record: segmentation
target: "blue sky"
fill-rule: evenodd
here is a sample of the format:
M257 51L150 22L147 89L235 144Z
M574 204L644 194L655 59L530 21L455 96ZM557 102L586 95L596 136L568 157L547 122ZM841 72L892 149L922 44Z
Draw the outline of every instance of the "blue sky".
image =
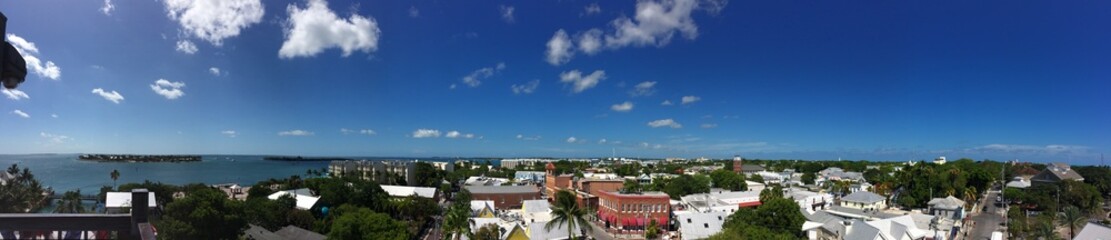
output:
M866 2L651 0L638 1L261 1L256 0L80 1L5 1L3 11L9 18L7 37L35 64L25 83L0 101L4 129L0 153L176 153L398 156L505 156L601 157L612 154L634 157L722 157L897 160L930 159L938 156L1094 163L1111 147L1111 59L1110 2L1028 2L998 1Z

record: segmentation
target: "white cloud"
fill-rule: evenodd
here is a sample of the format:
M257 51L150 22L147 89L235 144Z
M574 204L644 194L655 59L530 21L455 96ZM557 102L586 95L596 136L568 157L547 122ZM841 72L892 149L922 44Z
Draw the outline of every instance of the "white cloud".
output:
M654 87L658 82L652 81L645 81L635 85L633 89L629 93L630 95L635 97L640 96L649 96L653 95L656 91Z
M706 129L715 128L719 125L715 124L709 123L703 123L705 124L701 124L700 127Z
M345 135L352 134L373 135L377 134L376 133L376 132L370 129L361 129L357 130L351 129L342 128L341 127L340 132Z
M683 96L681 99L681 104L690 104L701 100L701 98L697 96Z
M591 15L598 14L602 12L602 10L598 4L596 3L592 3L584 7L584 11L582 15Z
M537 89L540 82L540 81L535 79L533 80L528 82L524 84L519 85L515 84L511 86L511 88L514 94L531 94Z
M282 131L277 134L280 136L310 136L314 135L314 133L309 131L301 130L297 129L299 130Z
M100 88L96 88L92 90L92 93L96 94L100 96L106 100L110 101L114 103L119 104L124 98L122 95L115 91L106 91Z
M61 74L60 69L54 62L48 61L44 64L38 55L40 51L34 43L14 34L8 33L6 36L9 43L11 43L24 59L29 70L42 78L47 78L53 80L58 80Z
M431 129L417 129L412 133L411 137L416 138L437 138L441 136L441 132L439 130Z
M30 115L18 109L15 110L11 112L11 113L19 116L23 118L30 118Z
M115 7L112 3L111 0L105 0L104 3L104 5L99 10L104 14L108 16L110 16L113 11Z
M10 99L14 100L29 99L29 95L22 91L17 89L11 89L3 88L0 91Z
M662 106L671 106L675 104L670 101L671 100L666 100L661 103Z
M581 34L575 34L581 37L579 51L590 54L602 50L602 46L606 49L614 50L629 46L635 46L639 47L650 46L662 47L668 45L676 34L692 40L698 37L698 27L691 16L695 10L705 10L712 15L719 13L726 5L728 1L720 0L637 0L635 17L631 18L623 16L611 21L604 34L600 29L591 29ZM567 35L561 29L548 43L549 63L556 65L568 62L573 55L568 41L564 46L568 46L559 55L558 61L553 61L553 44L561 33ZM602 11L595 3L586 7L583 15L589 15ZM584 41L592 44L593 39L599 39L600 44L583 46L581 45Z
M603 144L607 143L607 139L603 138L604 139L600 139L598 142L598 144Z
M60 144L68 141L73 139L69 137L64 135L52 134L50 133L40 132L40 136L47 139L51 142L49 143Z
M211 67L209 70L210 73L216 76L220 76L222 70L216 67Z
M516 137L518 139L528 141L533 141L540 140L541 138L541 136L525 136L522 134L517 134Z
M198 49L195 44L191 41L187 40L179 40L176 44L176 51L178 51L187 54L192 54L197 53Z
M357 50L368 54L377 50L381 32L375 19L369 16L364 17L354 13L347 19L340 18L327 6L327 2L323 0L309 0L306 7L302 9L291 3L287 8L290 16L284 29L286 38L279 51L279 58L309 57L313 56L328 48L340 48L344 57L348 56Z
M572 70L570 71L561 73L560 78L561 82L573 84L573 93L579 93L583 91L594 87L602 80L606 79L605 72L601 70L597 70L590 74L585 76L578 70Z
M244 29L261 21L265 11L260 0L163 0L169 18L178 22L186 34L207 41L216 46L221 46L224 39L237 36Z
M232 130L225 130L220 133L228 137L235 138L238 134L236 131Z
M485 67L474 71L466 76L462 77L462 82L467 85L471 87L476 87L480 85L482 80L490 77L497 73L506 68L506 65L502 62L500 62L493 67Z
M461 133L453 130L454 131L449 131L445 136L445 137L450 138L457 138L461 136Z
M559 29L547 43L546 60L552 65L559 65L568 62L573 56L573 44L568 34L563 29Z
M669 118L670 119L663 119L652 121L647 123L647 125L653 128L667 127L674 128L682 128L682 125L674 120Z
M565 141L568 143L574 143L578 141L578 139L572 136L572 137L567 138Z
M632 110L634 106L634 104L629 101L625 101L625 102L619 104L615 104L611 106L611 110L618 112L628 112Z
M966 152L998 152L1011 153L1040 154L1050 155L1059 154L1080 154L1087 153L1090 148L1085 146L1053 144L1043 146L1033 145L1000 144L999 144L989 144L987 145L966 149Z
M163 79L159 79L154 84L150 85L151 89L157 94L161 95L167 99L173 100L181 97L185 95L181 88L185 87L185 83L181 82L173 82Z
M602 38L603 32L598 29L592 29L578 35L578 50L588 55L592 55L602 50Z
M408 10L408 15L411 17L415 18L420 16L419 8L418 10L415 6L411 6Z
M515 7L511 6L502 5L498 7L501 14L501 18L508 23L514 23L515 21L514 13Z
M56 114L51 114L51 117L54 118L58 118L58 115Z

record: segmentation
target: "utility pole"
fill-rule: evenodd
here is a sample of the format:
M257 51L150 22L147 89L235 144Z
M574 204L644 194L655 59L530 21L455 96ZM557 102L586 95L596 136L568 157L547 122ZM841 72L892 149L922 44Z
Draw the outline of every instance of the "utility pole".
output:
M1009 222L1007 218L1009 213L1008 209L1009 205L1005 198L1005 187L1006 187L1005 183L1006 177L1005 173L1006 167L1006 163L1004 163L1001 168L1000 196L1001 200L1001 204L1003 207L1003 217L1004 225L1007 230L1004 234L1005 237L1009 230ZM1014 160L1017 162L1017 159Z

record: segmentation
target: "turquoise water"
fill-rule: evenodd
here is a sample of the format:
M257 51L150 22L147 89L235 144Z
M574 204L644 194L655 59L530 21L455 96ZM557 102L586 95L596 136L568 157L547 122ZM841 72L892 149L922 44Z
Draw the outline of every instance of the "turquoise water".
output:
M172 184L202 183L206 184L227 183L238 183L242 185L250 185L269 178L284 178L293 175L304 175L307 169L320 169L328 166L328 162L288 162L263 160L263 156L204 155L201 162L171 163L114 163L77 160L78 154L50 155L0 155L0 166L6 169L16 162L20 168L28 168L43 185L51 187L57 192L80 189L83 194L98 193L101 186L111 186L113 182L109 174L114 170L121 172L117 183L142 182L147 180Z

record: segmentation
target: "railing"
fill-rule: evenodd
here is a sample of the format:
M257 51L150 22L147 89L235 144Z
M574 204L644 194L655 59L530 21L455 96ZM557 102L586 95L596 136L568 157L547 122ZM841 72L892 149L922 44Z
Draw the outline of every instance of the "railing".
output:
M135 189L131 191L132 195L131 204L131 214L42 214L38 213L22 214L0 214L0 233L4 233L4 235L15 234L11 231L17 231L21 234L28 234L39 235L44 232L65 231L115 231L119 239L155 239L153 226L149 224L149 204L149 194L147 189Z

